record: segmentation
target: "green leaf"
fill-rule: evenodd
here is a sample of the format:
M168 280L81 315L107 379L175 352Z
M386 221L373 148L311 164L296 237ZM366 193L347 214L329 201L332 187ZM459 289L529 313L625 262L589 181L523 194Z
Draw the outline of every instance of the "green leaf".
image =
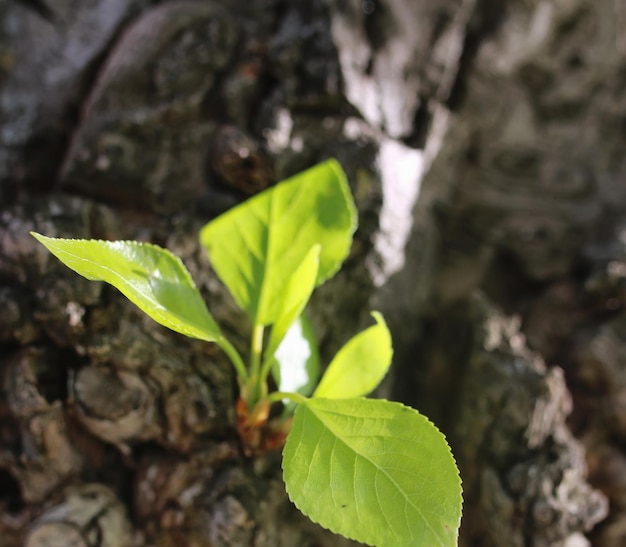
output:
M319 256L321 248L319 244L313 247L288 281L281 296L281 303L277 313L277 319L272 327L264 359L271 359L293 323L302 313L313 291L319 267Z
M329 399L309 399L298 405L283 453L284 478L290 499L309 518L336 533L367 544L381 547L456 546L462 503L460 478L453 457L444 437L434 425L416 411L400 404L382 400L364 399L333 400Z
M378 386L387 372L391 363L393 353L391 336L382 315L375 311L371 313L377 323L351 338L338 352L328 367L315 392L313 397L328 398L343 398L360 397L369 393Z
M208 310L188 271L180 259L167 250L151 244L131 241L106 241L51 238L32 232L33 236L66 265L87 279L106 282L117 288L130 300L154 320L162 325L187 336L207 341L217 341L221 339L220 330Z
M278 184L225 213L208 224L201 230L200 239L208 251L212 265L241 308L247 311L254 324L269 325L277 320L283 291L289 280L315 244L321 245L318 270L315 285L319 285L336 272L349 252L356 223L356 209L342 169L336 161L329 160Z
M273 373L279 391L299 393L306 396L310 394L317 381L319 374L320 362L315 335L309 320L304 316L300 316L291 326L275 354Z

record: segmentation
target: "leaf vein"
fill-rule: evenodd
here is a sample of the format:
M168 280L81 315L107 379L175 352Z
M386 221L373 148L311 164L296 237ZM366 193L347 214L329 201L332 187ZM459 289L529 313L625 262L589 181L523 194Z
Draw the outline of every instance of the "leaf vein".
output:
M402 493L407 501L419 516L426 527L430 529L434 536L437 537L441 544L445 544L444 540L440 537L437 531L431 526L420 508L409 498L407 494L387 471L380 466L373 460L366 455L361 453L347 441L343 439L341 434L336 431L319 413L309 407L311 411L325 427L328 431L332 433L343 442L346 446L368 462L375 470L377 474L380 472L384 474L393 485L397 491ZM339 412L328 411L324 408L323 413L345 416L346 415ZM380 506L380 501L378 496L378 492L376 489L377 497L377 501ZM388 520L386 514L384 519Z

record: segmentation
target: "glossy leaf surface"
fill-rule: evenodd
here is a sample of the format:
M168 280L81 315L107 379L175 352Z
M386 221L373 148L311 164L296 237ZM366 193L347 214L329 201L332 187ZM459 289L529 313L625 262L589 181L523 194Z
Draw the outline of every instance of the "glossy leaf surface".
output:
M332 398L342 398L360 397L368 394L378 386L389 369L393 354L391 335L381 314L377 312L371 312L377 323L351 338L338 352L326 370L314 394L315 397Z
M283 454L284 479L290 499L309 518L334 532L369 545L384 547L444 546L451 547L456 545L462 505L460 478L452 455L444 437L431 422L414 410L398 403L369 399L310 399L298 405Z
M106 241L51 238L35 233L31 234L67 266L88 279L107 282L115 287L154 320L162 325L187 336L207 341L218 341L221 336L220 330L208 310L188 271L180 259L167 250L151 244L132 241Z
M200 239L208 252L212 265L241 308L247 311L254 324L267 325L274 323L279 316L282 294L289 280L314 245L320 245L319 266L315 282L316 287L336 272L349 252L356 223L356 210L342 169L335 160L328 160L261 193L213 220L201 230Z

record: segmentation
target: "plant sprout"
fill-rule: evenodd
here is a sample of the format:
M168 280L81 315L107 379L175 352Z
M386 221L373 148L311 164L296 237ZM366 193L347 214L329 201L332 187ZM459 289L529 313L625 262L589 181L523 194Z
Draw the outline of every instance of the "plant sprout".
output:
M462 503L460 478L454 459L441 431L415 410L396 402L364 398L380 384L391 364L393 352L390 332L380 312L372 312L374 324L348 341L331 360L316 388L319 359L312 328L303 311L314 289L336 274L348 254L357 222L356 210L345 175L337 162L330 159L259 194L208 223L200 232L200 242L207 250L211 264L239 307L247 313L252 325L249 355L245 360L221 331L181 260L167 250L148 243L53 238L32 234L65 264L88 279L110 283L158 323L183 335L218 344L231 361L238 377L237 427L247 454L252 455L283 447L283 475L290 499L307 517L338 534L374 546L456 546ZM270 406L284 403L287 411L270 420ZM270 392L270 374L279 389Z

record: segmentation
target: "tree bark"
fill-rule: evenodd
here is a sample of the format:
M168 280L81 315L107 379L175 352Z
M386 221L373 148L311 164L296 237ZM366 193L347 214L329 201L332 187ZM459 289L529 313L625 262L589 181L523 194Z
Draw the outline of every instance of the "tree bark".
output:
M347 172L360 215L351 255L340 273L318 291L309 308L325 361L369 320L369 310L378 308L389 321L395 348L394 366L378 395L404 401L429 416L448 436L462 473L465 499L461 546L620 546L625 542L624 359L626 173L626 41L626 10L619 2L490 0L199 1L0 0L0 537L0 546L78 545L337 546L352 544L312 524L289 503L282 484L279 453L251 460L242 454L234 424L235 383L231 366L215 346L184 338L156 325L110 287L84 280L60 264L28 234L30 230L61 237L146 240L165 246L183 259L223 328L245 354L250 327L215 276L196 238L200 226L243 199L325 158L337 157Z

